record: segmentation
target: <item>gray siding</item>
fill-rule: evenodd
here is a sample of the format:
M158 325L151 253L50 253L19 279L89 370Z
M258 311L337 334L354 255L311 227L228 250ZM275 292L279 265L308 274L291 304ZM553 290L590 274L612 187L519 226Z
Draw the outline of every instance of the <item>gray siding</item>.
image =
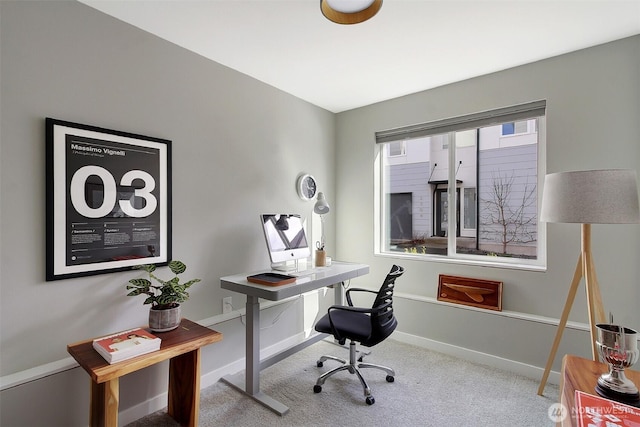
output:
M536 192L537 180L537 144L520 146L485 150L480 150L480 162L478 192L480 200L479 225L480 245L489 245L502 242L502 231L498 225L490 224L488 218L491 214L491 204L496 199L493 193L494 183L504 183L511 182L511 189L504 194L507 198L507 211L513 212L521 206L527 193L533 191L533 198L530 204L523 208L522 222L533 221L529 224L516 231L513 222L509 227L508 233L516 233L514 242L508 245L507 253L528 253L533 255L530 250L521 247L535 248L537 237L537 223L535 219L537 214ZM488 250L502 251L499 246L491 246Z

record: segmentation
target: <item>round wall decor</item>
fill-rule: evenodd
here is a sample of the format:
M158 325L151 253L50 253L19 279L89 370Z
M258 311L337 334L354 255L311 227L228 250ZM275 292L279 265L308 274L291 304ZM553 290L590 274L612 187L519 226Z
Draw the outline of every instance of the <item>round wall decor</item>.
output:
M315 179L312 175L304 173L300 175L297 180L296 186L298 194L300 198L307 201L312 199L316 196L317 190L317 183Z

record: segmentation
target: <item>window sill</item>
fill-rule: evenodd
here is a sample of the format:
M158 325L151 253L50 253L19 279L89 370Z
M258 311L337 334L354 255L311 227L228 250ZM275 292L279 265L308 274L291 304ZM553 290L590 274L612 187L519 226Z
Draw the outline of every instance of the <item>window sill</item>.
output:
M377 256L389 258L406 259L425 262L433 262L462 265L477 266L494 268L509 269L543 272L547 271L546 262L543 263L538 260L528 263L510 258L505 258L505 260L497 261L482 259L478 259L481 257L468 257L461 255L455 257L441 255L423 254L414 254L398 252L382 252L378 251L373 255ZM495 258L493 257L482 257L485 258Z

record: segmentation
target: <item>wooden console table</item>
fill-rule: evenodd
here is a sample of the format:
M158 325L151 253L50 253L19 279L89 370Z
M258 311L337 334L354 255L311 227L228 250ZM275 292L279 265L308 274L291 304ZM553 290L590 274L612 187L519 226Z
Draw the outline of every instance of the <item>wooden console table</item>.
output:
M577 427L577 418L574 410L575 396L575 391L579 390L592 395L597 395L595 389L599 376L608 371L608 364L598 362L571 355L565 355L563 359L562 366L560 390L560 402L565 406L568 411L568 415L561 424L562 427ZM626 377L633 381L636 385L640 385L640 372L627 369L625 371Z
M118 427L119 377L169 359L168 414L182 425L193 427L198 426L200 381L200 347L222 340L222 334L183 318L180 326L175 330L158 334L162 340L160 350L109 365L92 346L93 339L68 345L68 351L91 378L90 417L89 426L94 427Z

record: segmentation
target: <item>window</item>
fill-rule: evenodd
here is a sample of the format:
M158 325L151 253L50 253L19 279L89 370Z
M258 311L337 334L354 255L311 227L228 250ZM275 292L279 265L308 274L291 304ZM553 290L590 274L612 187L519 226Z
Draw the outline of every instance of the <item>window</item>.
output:
M528 132L528 127L529 121L518 121L516 122L510 122L502 124L502 136L510 135L526 133Z
M398 156L402 156L405 155L405 145L404 141L396 141L388 144L389 154L390 157Z
M401 162L392 161L391 150L378 149L376 174L379 193L376 226L377 240L376 253L398 256L423 257L427 260L464 262L537 269L545 266L544 228L538 225L538 204L539 184L544 176L545 166L540 160L544 151L544 133L545 101L531 103L450 119L375 133L379 147L391 146L401 141L406 158Z

